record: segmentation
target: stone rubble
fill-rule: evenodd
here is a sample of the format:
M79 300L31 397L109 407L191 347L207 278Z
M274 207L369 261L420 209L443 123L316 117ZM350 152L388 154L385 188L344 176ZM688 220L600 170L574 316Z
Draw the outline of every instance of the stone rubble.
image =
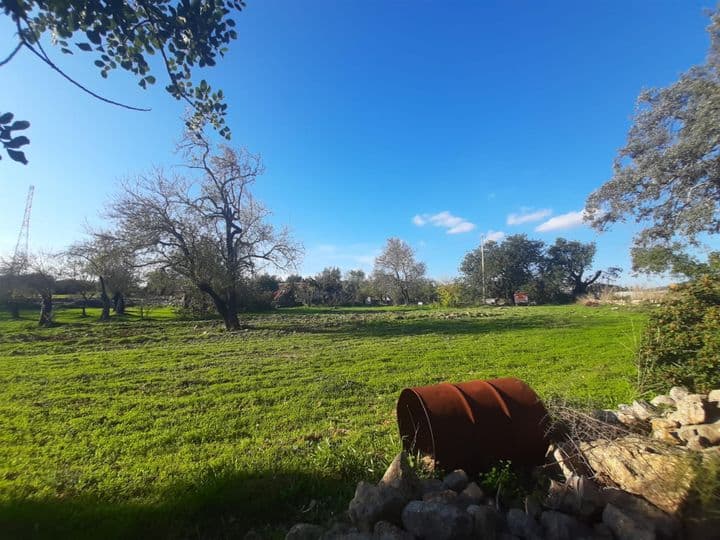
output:
M556 442L548 450L544 471L557 471L547 487L524 499L523 507L504 508L496 499L496 494L485 492L476 479L460 469L441 477L420 479L403 452L397 455L378 484L359 482L347 513L350 523L335 522L326 527L305 523L293 525L285 540L523 540L667 540L720 538L720 523L716 520L682 514L695 478L689 459L720 458L720 390L713 390L708 395L692 394L684 387L674 387L665 395L656 396L650 402L639 400L611 411L597 411L593 417L613 426L612 436L602 440L582 441L573 446L573 451Z

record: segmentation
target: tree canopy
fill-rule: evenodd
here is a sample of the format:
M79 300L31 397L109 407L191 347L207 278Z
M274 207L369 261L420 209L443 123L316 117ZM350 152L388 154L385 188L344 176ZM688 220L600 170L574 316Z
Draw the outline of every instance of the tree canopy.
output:
M210 297L229 330L239 329L238 311L241 307L241 287L261 268L267 265L283 270L293 267L302 250L292 239L287 229L278 229L268 222L269 210L252 196L250 190L258 175L262 173L262 163L259 156L223 145L215 148L201 131L188 129L180 146L189 169L199 173L199 178L178 177L170 178L160 169L125 183L119 195L110 205L110 213L117 226L116 237L137 255L141 264L147 267L166 268L187 279L200 291Z
M563 238L557 238L554 244L547 249L546 268L551 274L556 274L563 284L571 289L570 295L574 298L586 293L589 286L598 280L602 274L602 270L596 270L591 276L585 276L585 272L591 268L596 251L596 246L593 242L585 244L577 241L569 241Z
M214 91L204 79L194 83L193 74L194 69L214 66L227 50L226 46L237 37L235 20L230 16L244 8L245 0L139 0L132 2L109 0L0 0L0 9L15 24L17 41L11 50L0 58L0 67L8 63L22 50L26 50L79 89L107 103L133 110L146 110L103 97L69 75L51 57L42 43L45 36L65 54L89 53L102 78L107 78L109 72L118 68L133 73L142 89L156 83L156 72L148 58L156 54L166 78L166 91L176 99L185 101L194 111L188 122L197 126L209 121L225 138L230 138L230 130L225 124L226 108L221 90ZM29 128L29 122L15 120L11 112L0 113L0 141L11 159L27 164L26 156L19 148L29 143L27 137L12 133Z
M407 304L411 301L420 288L425 277L426 267L425 263L416 260L414 251L410 245L398 238L389 238L382 252L375 260L373 276L378 288L383 289L383 294L390 295L394 302Z
M510 235L501 243L490 241L470 252L464 258L460 267L466 283L476 297L480 296L482 289L482 260L484 256L485 276L485 284L488 297L497 297L512 301L514 293L520 289L528 286L533 280L542 259L544 245L542 241L528 239L524 234Z
M616 275L622 270L613 267L606 272L599 270L591 271L596 250L595 243L584 243L557 238L553 245L547 247L543 241L530 239L524 234L511 235L500 242L491 241L467 253L461 264L462 282L471 297L477 299L483 295L483 257L484 265L485 294L490 298L501 298L512 303L515 291L529 292L534 301L541 302L570 300L587 293L589 288L603 275Z
M646 227L635 238L633 254L635 268L655 271L672 270L676 254L683 249L698 244L703 234L717 234L720 230L720 10L711 14L709 30L711 44L706 62L690 69L669 87L646 90L639 96L636 114L625 145L615 159L613 177L591 195L587 202L587 218L596 229L605 230L611 225L631 217ZM642 256L646 250L651 250L651 256Z

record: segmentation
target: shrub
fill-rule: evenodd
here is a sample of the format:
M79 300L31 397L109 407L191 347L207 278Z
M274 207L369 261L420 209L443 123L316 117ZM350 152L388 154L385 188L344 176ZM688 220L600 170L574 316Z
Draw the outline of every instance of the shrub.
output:
M182 293L178 303L175 307L176 314L182 319L205 319L210 318L216 315L216 310L210 298L205 294L194 288L191 287Z
M440 305L444 307L457 307L461 305L462 299L462 289L460 283L445 283L437 286L437 294Z
M672 288L662 305L652 314L642 340L639 356L641 370L649 383L650 389L663 390L670 386L680 384L701 392L720 387L720 272L701 276L690 282Z

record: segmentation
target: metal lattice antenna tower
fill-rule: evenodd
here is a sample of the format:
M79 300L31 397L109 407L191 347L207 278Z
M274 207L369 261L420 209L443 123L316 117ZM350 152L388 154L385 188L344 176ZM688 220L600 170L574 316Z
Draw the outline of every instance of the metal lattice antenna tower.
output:
M28 191L22 225L21 226L12 261L12 266L15 271L19 271L27 262L28 258L29 236L29 228L33 197L35 188L34 185L30 185Z

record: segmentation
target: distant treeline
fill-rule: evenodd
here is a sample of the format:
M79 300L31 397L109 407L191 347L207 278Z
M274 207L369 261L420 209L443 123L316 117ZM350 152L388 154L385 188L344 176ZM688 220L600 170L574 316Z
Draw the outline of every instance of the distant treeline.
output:
M238 311L260 311L283 307L306 306L358 306L363 305L436 304L444 306L459 306L485 303L512 304L516 292L524 292L532 303L568 303L583 295L596 294L603 288L618 288L610 283L618 277L620 269L591 270L595 251L595 244L558 239L551 245L516 234L498 242L488 242L467 253L460 264L460 277L443 282L427 278L425 264L417 260L414 252L408 244L396 238L390 238L370 275L359 269L343 273L338 267L328 267L313 276L292 275L284 277L261 273L239 279L234 283ZM94 276L74 258L66 256L36 261L27 267L32 271L11 273L7 271L0 274L0 302L16 318L20 309L40 306L51 318L54 305L83 309L95 307L122 315L128 305L139 306L145 312L158 305L172 305L183 315L206 316L217 312L211 297L182 275L167 268L144 269L133 265L119 252L106 255L105 270L102 275Z

